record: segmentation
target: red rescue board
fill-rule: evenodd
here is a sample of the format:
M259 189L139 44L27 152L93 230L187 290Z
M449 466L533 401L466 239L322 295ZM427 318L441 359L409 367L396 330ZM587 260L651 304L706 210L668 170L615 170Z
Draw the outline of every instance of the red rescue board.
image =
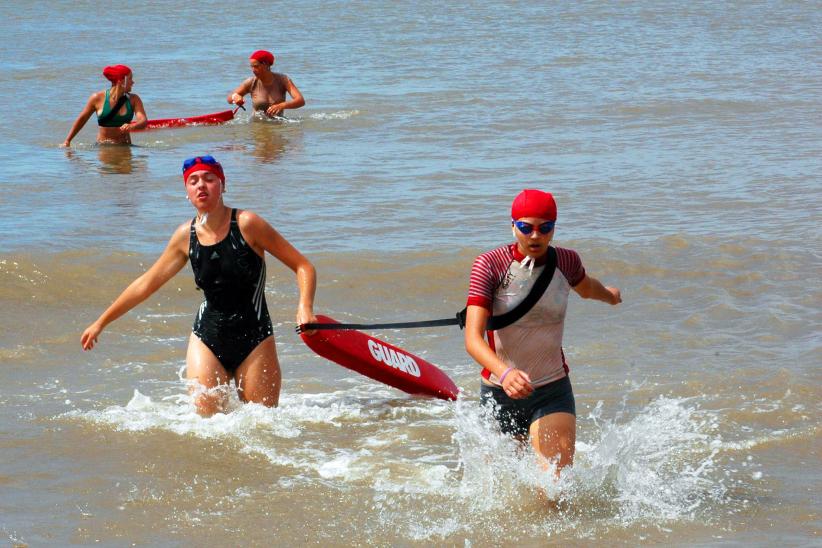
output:
M234 118L235 109L197 116L181 118L172 118L148 120L146 126L143 130L180 127L192 125L215 125L227 122Z
M313 335L301 334L302 341L319 355L345 367L410 394L434 397L446 400L456 400L458 393L458 388L449 377L436 366L400 348L356 330L318 330ZM317 323L340 323L328 316L317 315Z

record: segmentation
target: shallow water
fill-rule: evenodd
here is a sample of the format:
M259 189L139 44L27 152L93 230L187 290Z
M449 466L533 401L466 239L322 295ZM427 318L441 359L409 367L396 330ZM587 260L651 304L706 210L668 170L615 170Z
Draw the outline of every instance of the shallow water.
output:
M370 3L281 6L275 33L260 21L272 6L253 2L229 14L221 4L175 2L106 10L110 19L130 22L105 34L83 5L45 2L32 11L0 5L0 160L2 164L0 283L0 529L10 544L219 544L450 545L522 544L811 545L819 543L822 322L819 153L822 131L820 13L815 3L762 2L739 5L586 2L562 7ZM285 380L279 409L237 404L230 414L205 420L194 415L182 376L185 344L199 298L188 268L139 308L109 327L92 353L81 352L78 336L127 284L157 258L174 227L192 215L180 182L181 159L211 152L226 166L229 204L261 213L318 266L317 311L341 320L380 321L444 318L463 306L472 258L510 238L506 208L517 191L528 185L553 191L559 203L556 243L578 250L589 273L622 290L625 303L615 308L571 297L564 345L578 402L577 464L555 482L479 413L477 368L465 354L458 329L384 330L377 335L441 366L463 391L457 403L412 398L314 356L292 331L296 293L291 272L269 260L267 294ZM95 147L92 122L68 150L57 148L89 93L104 86L98 70L106 64L129 63L150 118L191 115L226 109L223 97L247 75L245 56L258 47L269 48L309 101L284 122L259 122L242 113L226 126L164 130L135 135L135 147ZM202 19L203 13L220 17L219 29L178 23ZM539 502L539 490L561 499L553 510Z

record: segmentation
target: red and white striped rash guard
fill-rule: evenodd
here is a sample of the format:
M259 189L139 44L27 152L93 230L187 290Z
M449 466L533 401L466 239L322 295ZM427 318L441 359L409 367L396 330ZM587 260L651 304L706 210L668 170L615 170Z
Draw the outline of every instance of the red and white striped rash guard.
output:
M509 366L525 371L529 376L534 386L541 386L566 376L568 369L561 346L568 298L571 287L580 283L586 275L579 255L573 250L556 247L557 267L552 279L544 294L528 313L515 323L500 330L488 332L490 345L500 359ZM513 243L485 253L477 257L472 267L467 305L481 306L496 316L513 309L527 296L544 266L538 265L531 270L520 263L525 256L518 251L517 244ZM493 384L499 385L499 379L483 369L483 378Z

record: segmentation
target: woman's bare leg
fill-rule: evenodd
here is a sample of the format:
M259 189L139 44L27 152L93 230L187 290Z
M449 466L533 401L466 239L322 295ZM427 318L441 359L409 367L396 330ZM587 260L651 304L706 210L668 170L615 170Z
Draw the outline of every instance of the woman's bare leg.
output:
M228 387L231 379L225 369L213 353L193 332L189 340L186 358L186 376L189 381L196 381L197 385L190 386L190 392L194 394L196 410L202 417L209 417L218 412L223 412L227 403Z
M563 412L558 412L547 415L535 421L531 424L529 432L532 445L539 456L543 458L544 465L547 470L550 461L555 463L557 476L562 468L573 463L575 448L576 418L574 414Z
M261 342L246 358L237 369L235 373L235 379L241 401L259 403L269 407L274 407L278 405L281 386L281 372L277 356L274 337L270 336Z

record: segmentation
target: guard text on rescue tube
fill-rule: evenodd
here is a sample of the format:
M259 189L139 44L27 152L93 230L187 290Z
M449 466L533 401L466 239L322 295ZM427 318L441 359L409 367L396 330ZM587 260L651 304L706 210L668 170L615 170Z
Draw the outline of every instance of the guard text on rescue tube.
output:
M372 340L368 340L368 345L370 352L374 359L378 361L407 373L416 377L420 377L421 373L418 365L411 357L384 346Z

